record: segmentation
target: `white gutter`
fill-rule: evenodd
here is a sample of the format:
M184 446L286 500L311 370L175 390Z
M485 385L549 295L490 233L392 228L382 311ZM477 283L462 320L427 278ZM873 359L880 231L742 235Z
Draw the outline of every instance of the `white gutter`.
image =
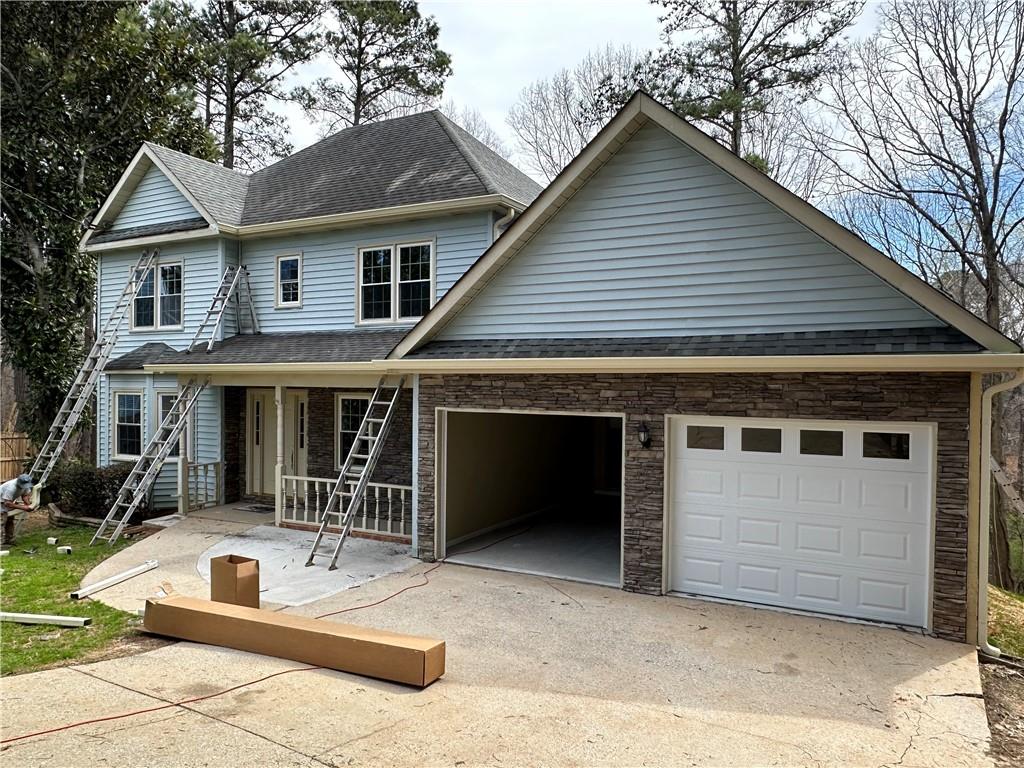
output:
M982 465L979 534L977 644L982 653L996 657L1001 656L1001 650L988 643L988 596L987 592L989 581L989 542L992 471L991 461L992 419L992 403L995 395L1024 384L1024 367L1017 370L1012 378L995 384L985 389L982 395L981 458Z
M516 217L517 213L516 208L509 207L506 215L494 222L492 233L492 243L499 238L504 227L508 224Z
M764 356L618 357L579 358L381 359L355 362L249 363L204 363L203 353L197 353L195 362L178 361L143 365L144 371L156 373L344 373L348 372L476 374L497 373L663 373L686 372L690 373L820 371L855 372L968 372L973 371L994 372L1024 368L1024 354L912 354Z

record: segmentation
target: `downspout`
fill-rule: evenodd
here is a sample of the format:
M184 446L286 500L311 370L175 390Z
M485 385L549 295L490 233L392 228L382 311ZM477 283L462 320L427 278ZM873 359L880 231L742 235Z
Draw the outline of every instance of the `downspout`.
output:
M977 644L981 653L998 658L1002 652L988 642L988 600L987 589L989 581L989 535L991 520L991 491L992 477L991 454L992 426L991 422L993 397L997 394L1024 384L1024 369L1018 369L1012 378L992 385L982 393L981 430L981 473L978 568L978 595Z
M516 209L510 207L507 214L503 217L494 222L492 233L492 243L499 238L506 226L516 217L517 213Z

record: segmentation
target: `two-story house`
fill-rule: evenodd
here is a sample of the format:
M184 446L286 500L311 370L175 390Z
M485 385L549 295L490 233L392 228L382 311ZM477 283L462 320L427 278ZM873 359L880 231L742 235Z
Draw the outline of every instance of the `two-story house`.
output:
M105 205L84 247L98 255L100 316L109 311L143 248L159 247L159 261L139 294L97 397L100 463L136 457L178 386L190 379L209 380L178 462L160 477L157 499L272 500L278 525L315 526L380 376L406 380L400 409L356 527L367 533L408 538L418 556L595 582L647 593L682 593L918 627L955 640L982 640L987 546L987 409L995 392L982 374L1024 369L1020 347L654 101L638 93L545 190L435 111L346 130L248 177L150 144L142 148ZM247 333L232 310L211 349L186 350L225 269L239 263L249 270L260 334Z

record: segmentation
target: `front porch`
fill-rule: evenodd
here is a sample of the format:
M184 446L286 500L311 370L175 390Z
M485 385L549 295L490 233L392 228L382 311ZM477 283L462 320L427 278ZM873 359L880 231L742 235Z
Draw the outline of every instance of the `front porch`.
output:
M184 447L190 458L181 464L179 512L187 514L216 507L238 513L249 511L264 515L266 524L309 531L317 529L372 394L374 383L368 377L332 376L330 384L345 382L346 386L325 386L324 376L304 381L291 376L289 386L264 379L240 382L238 377L217 377L210 383L219 390L221 461L198 462L191 458L209 453L198 449L191 438ZM412 454L412 393L407 389L399 399L381 457L375 466L353 525L354 535L404 543L412 541L413 521ZM355 483L349 482L341 498L345 502Z

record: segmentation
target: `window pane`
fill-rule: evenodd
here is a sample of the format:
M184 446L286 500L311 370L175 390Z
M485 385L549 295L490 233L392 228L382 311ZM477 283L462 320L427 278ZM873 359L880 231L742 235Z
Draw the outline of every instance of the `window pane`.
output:
M399 283L399 317L408 318L420 317L426 314L430 307L430 281L421 282Z
M708 426L687 426L687 447L694 449L724 450L724 427Z
M340 402L339 425L339 449L338 464L341 465L346 460L354 442L368 407L368 400L361 398L342 398Z
M364 286L362 290L362 319L390 319L391 311L390 284L384 285Z
M391 280L391 248L366 250L362 252L362 281L364 285L385 283L390 284Z
M800 454L808 455L843 456L843 432L827 430L800 430Z
M154 271L149 269L141 282L134 304L133 326L138 327L150 327L154 325Z
M182 280L181 265L168 265L160 267L160 326L172 326L181 324L181 302Z
M288 258L279 260L279 278L282 283L289 281L298 281L298 258Z
M175 326L181 324L181 295L174 296L162 296L160 303L160 325L165 326Z
M136 394L118 394L118 422L130 424L141 424L141 396Z
M863 436L863 457L868 458L875 458L905 460L910 459L910 435L906 433L872 432L865 432Z
M431 246L425 244L412 246L401 246L399 250L400 258L400 266L399 277L400 281L430 280Z
M136 298L134 309L134 327L150 327L154 325L154 298L150 297L146 298Z
M741 447L742 451L773 453L781 453L782 429L764 428L746 428L741 429Z
M299 285L297 281L295 282L282 282L281 287L281 296L280 300L282 304L299 303Z

